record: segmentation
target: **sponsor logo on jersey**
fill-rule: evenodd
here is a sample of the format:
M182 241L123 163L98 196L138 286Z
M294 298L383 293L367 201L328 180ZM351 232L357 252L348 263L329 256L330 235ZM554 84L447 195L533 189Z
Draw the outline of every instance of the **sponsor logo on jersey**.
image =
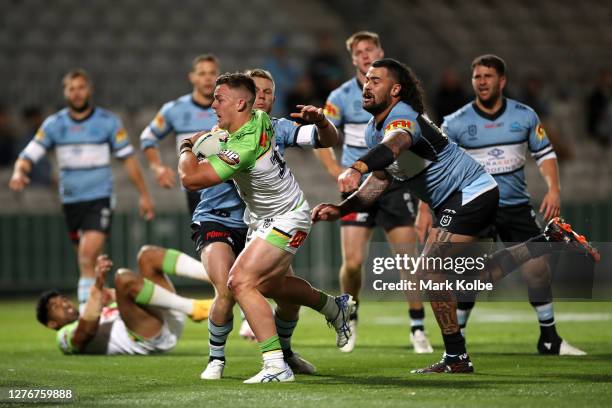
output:
M546 138L547 136L545 131L541 123L538 123L536 127L536 134L539 141L540 141Z
M328 101L325 105L324 110L324 114L329 117L333 119L339 120L340 118L340 110L337 106L332 103Z
M117 143L123 142L127 137L127 133L125 129L124 128L120 128L117 132L115 136L115 139Z
M39 128L35 135L35 140L41 141L44 140L45 136L45 133L43 129L41 128L40 130Z
M523 127L517 122L513 122L510 126L510 132L521 132L523 131Z
M412 122L411 121L406 119L401 119L403 120L395 120L388 124L385 128L384 132L385 134L390 131L397 129L404 129L410 131L412 131L414 126Z
M495 148L487 152L487 154L497 159L499 159L504 155L504 151L498 148Z
M501 127L504 125L504 122L501 122L497 123L485 124L485 128L488 129L496 128Z
M228 149L224 149L219 152L217 156L222 160L228 164L234 166L232 165L236 165L240 163L240 157L238 153Z
M260 136L259 143L260 146L265 148L268 142L268 136L265 130L264 130Z
M471 125L469 125L467 129L468 131L469 136L476 136L477 132L477 126L473 124Z
M163 129L165 125L165 120L162 114L158 112L154 119L154 125L159 129Z

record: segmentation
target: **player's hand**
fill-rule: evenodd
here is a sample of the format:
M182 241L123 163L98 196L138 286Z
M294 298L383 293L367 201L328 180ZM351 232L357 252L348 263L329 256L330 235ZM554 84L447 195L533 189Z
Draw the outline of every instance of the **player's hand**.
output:
M116 301L116 294L115 289L109 288L104 287L102 291L102 304L106 306Z
M9 182L9 186L11 190L19 192L23 190L30 182L29 177L22 171L14 171Z
M339 191L342 193L349 193L354 191L358 188L361 177L361 173L356 170L352 168L347 168L339 175L337 180Z
M338 220L341 216L341 212L339 206L333 204L327 203L323 203L318 205L312 210L311 214L311 218L313 222L324 221L334 221Z
M560 215L560 195L558 190L549 190L545 196L541 204L539 211L543 216L546 221L548 221L551 219Z
M152 220L155 216L154 206L153 202L151 198L148 194L140 195L139 203L140 215L147 221Z
M337 180L340 175L344 171L347 169L343 167L338 165L334 165L334 166L329 168L328 171L328 173L332 176L334 180Z
M323 109L310 105L297 105L297 108L301 111L291 113L290 117L298 119L301 119L306 122L313 124L321 123L326 120L326 118L323 112Z
M152 168L157 182L161 187L169 189L175 187L176 183L176 174L170 167L162 165L158 165Z
M94 285L97 289L101 291L104 289L104 285L107 273L111 270L113 266L113 262L106 254L102 254L97 257L95 267L94 266L95 276L96 280Z
M433 225L433 218L431 213L428 208L424 209L419 208L415 221L415 227L418 237L419 243L423 244Z

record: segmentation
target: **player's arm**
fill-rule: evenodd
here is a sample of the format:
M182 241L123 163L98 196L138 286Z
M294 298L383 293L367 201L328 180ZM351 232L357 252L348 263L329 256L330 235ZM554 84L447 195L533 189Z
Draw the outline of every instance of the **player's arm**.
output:
M15 163L12 175L9 182L9 187L14 191L21 191L31 182L28 176L32 169L32 163L30 160L23 158L18 158Z
M560 212L560 184L557 158L551 158L541 162L539 168L540 171L548 187L548 191L543 199L539 210L543 215L546 221L554 217L559 216Z
M420 243L424 243L427 236L433 225L433 217L430 208L428 204L421 200L420 199L418 207L417 215L415 219L415 226Z
M349 168L344 171L338 178L338 184L341 192L350 192L358 188L362 175L372 172L386 169L390 165L398 158L402 151L409 149L412 144L412 137L406 130L397 129L387 133L381 143L373 148L359 159Z
M182 185L189 191L195 191L219 184L224 181L213 167L209 160L198 161L196 155L192 152L193 144L202 133L200 132L191 137L186 139L181 143L179 156L178 171Z
M139 164L134 154L123 159L124 167L130 179L140 193L139 206L141 215L148 221L154 218L155 214L153 201L150 195L147 187Z
M159 153L159 149L155 146L150 146L144 149L144 154L146 159L149 164L149 167L153 173L158 184L164 188L173 188L176 184L176 173L170 167L163 164Z
M141 147L158 184L162 187L167 188L173 188L176 184L176 175L173 169L163 164L160 155L158 145L158 141L174 131L168 116L168 111L172 106L172 104L165 104L150 124L146 126L140 136L140 141Z
M99 321L105 298L104 293L105 289L104 284L107 272L112 268L112 261L105 255L101 255L97 258L95 267L96 277L96 283L91 287L88 299L82 314L79 319L76 328L72 334L71 341L72 348L78 351L82 351L87 344L94 338L99 325Z
M337 162L333 148L326 148L322 149L316 149L312 151L318 159L323 165L328 173L336 180L341 173L344 169Z
M295 112L290 114L291 118L301 119L306 122L315 125L317 136L318 146L324 148L330 147L336 145L339 140L338 131L334 125L324 114L323 108L318 108L311 105L296 105L300 112Z
M375 171L366 178L357 191L356 191L338 205L326 203L320 204L312 210L311 217L313 222L322 221L334 221L347 214L358 211L362 211L370 207L387 188L390 183L390 176L384 171Z

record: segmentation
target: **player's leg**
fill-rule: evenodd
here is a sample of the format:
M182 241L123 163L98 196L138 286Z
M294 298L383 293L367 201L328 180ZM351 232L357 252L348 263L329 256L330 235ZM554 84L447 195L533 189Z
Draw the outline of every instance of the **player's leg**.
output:
M346 345L339 350L344 352L352 352L356 344L358 317L359 297L362 284L362 266L367 254L369 241L373 233L373 226L368 223L368 219L374 221L369 213L353 213L357 218L347 221L347 217L343 217L341 228L342 263L339 276L341 287L341 292L350 294L355 302L355 309L350 318L351 335ZM363 220L358 217L366 217Z
M210 282L208 275L200 261L184 253L174 249L160 247L152 245L145 245L140 250L138 256L139 272L144 275L148 273L160 273L169 276L176 276L185 277L202 281Z
M281 300L275 299L277 305L274 312L275 323L284 358L294 373L299 374L307 374L311 375L316 372L316 368L309 362L301 357L298 353L294 352L291 346L291 341L293 333L297 325L299 318L299 312L300 306L293 303L289 303ZM294 276L292 267L289 267L287 274L290 276Z

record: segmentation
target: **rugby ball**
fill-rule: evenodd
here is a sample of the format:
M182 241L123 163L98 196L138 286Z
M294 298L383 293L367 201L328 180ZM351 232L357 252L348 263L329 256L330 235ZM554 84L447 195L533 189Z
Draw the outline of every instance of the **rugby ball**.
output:
M221 142L226 141L229 135L227 131L219 129L204 133L199 137L197 139L192 148L192 151L196 156L199 160L215 155L219 153L221 149Z

